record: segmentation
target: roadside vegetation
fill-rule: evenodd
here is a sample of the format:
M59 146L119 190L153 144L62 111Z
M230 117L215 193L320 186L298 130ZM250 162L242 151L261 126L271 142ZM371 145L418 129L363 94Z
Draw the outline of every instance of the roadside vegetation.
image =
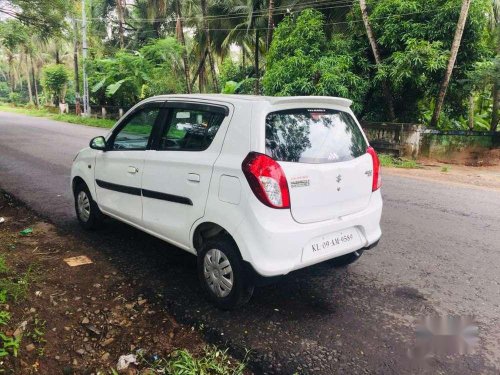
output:
M6 103L0 103L0 111L10 112L23 114L32 116L49 118L53 120L76 124L105 128L110 128L117 122L113 120L79 116L73 114L60 114L47 108L37 108L33 106L16 106Z
M205 342L197 329L180 325L166 312L162 300L147 299L134 289L135 281L120 273L102 252L68 235L59 234L54 227L46 223L7 195L0 193L0 374L41 373L45 374L70 373L122 374L125 370L118 367L119 359L122 355L132 355L135 363L130 363L124 373L186 375L236 375L251 374L244 362L235 360L227 352ZM77 267L70 267L63 261L68 257L85 254L92 258L93 264Z
M419 163L415 160L404 158L397 157L393 155L381 153L378 155L381 164L383 167L402 168L410 169L415 168L420 168Z
M500 84L499 0L361 0L353 2L310 0L300 2L284 0L264 1L225 0L165 1L137 0L131 3L126 1L90 0L81 1L39 0L35 8L26 0L6 0L7 7L0 11L9 15L0 22L0 100L19 105L59 108L59 104L69 104L74 112L83 95L83 67L86 71L92 112L100 114L102 106L116 117L119 108L126 109L147 96L172 93L230 93L278 95L321 95L349 97L354 100L354 109L358 118L368 121L423 123L441 129L497 130L499 118ZM86 13L87 57L83 61L83 9Z

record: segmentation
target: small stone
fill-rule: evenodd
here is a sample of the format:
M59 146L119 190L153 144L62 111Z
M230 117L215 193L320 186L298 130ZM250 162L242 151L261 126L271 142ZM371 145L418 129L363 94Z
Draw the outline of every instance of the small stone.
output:
M89 324L90 322L88 318L86 317L84 317L81 323L84 324Z
M104 361L108 361L110 356L110 353L106 352L101 356L101 360Z
M113 341L114 343L114 338L112 337L110 338L109 338L105 340L101 343L101 346L105 347L106 346L110 345Z
M79 349L75 352L83 356L86 352L84 349Z
M64 328L65 331L70 331L71 328L66 326Z
M144 304L148 301L145 299L139 299L141 300L137 300L139 301L137 302L139 306L145 305Z
M29 312L31 313L35 313L36 311L36 309L32 307L33 308L30 308Z
M58 362L60 360L60 356L56 356L54 357Z
M36 349L35 345L34 344L30 344L26 346L26 351L29 352L30 352Z

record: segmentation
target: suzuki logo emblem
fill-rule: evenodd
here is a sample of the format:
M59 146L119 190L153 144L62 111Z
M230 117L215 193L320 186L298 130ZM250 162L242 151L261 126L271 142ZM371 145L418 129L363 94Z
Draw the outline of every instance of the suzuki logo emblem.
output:
M337 183L340 183L342 179L342 176L339 174L336 178Z

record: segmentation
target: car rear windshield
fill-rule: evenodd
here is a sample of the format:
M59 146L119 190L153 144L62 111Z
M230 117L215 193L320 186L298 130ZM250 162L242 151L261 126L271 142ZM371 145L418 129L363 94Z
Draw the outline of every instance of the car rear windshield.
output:
M360 129L350 114L342 111L327 109L306 108L271 112L266 118L266 154L278 161L308 163L333 163L351 160L360 156L366 152L367 144Z

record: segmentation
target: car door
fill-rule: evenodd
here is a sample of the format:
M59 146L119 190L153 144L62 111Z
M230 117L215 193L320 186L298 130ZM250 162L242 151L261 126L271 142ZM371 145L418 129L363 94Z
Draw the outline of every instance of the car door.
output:
M107 141L106 151L101 151L96 155L95 172L96 194L98 204L104 212L133 224L142 225L141 179L146 153L152 141L153 128L160 118L160 103L148 103L127 116L113 132Z
M166 104L168 111L165 124L161 132L155 149L149 151L145 162L142 180L143 208L143 216L144 226L158 235L183 248L189 248L189 234L192 224L199 218L203 216L208 193L213 166L221 150L223 139L229 120L229 109L221 106L195 103L177 102L170 102Z

